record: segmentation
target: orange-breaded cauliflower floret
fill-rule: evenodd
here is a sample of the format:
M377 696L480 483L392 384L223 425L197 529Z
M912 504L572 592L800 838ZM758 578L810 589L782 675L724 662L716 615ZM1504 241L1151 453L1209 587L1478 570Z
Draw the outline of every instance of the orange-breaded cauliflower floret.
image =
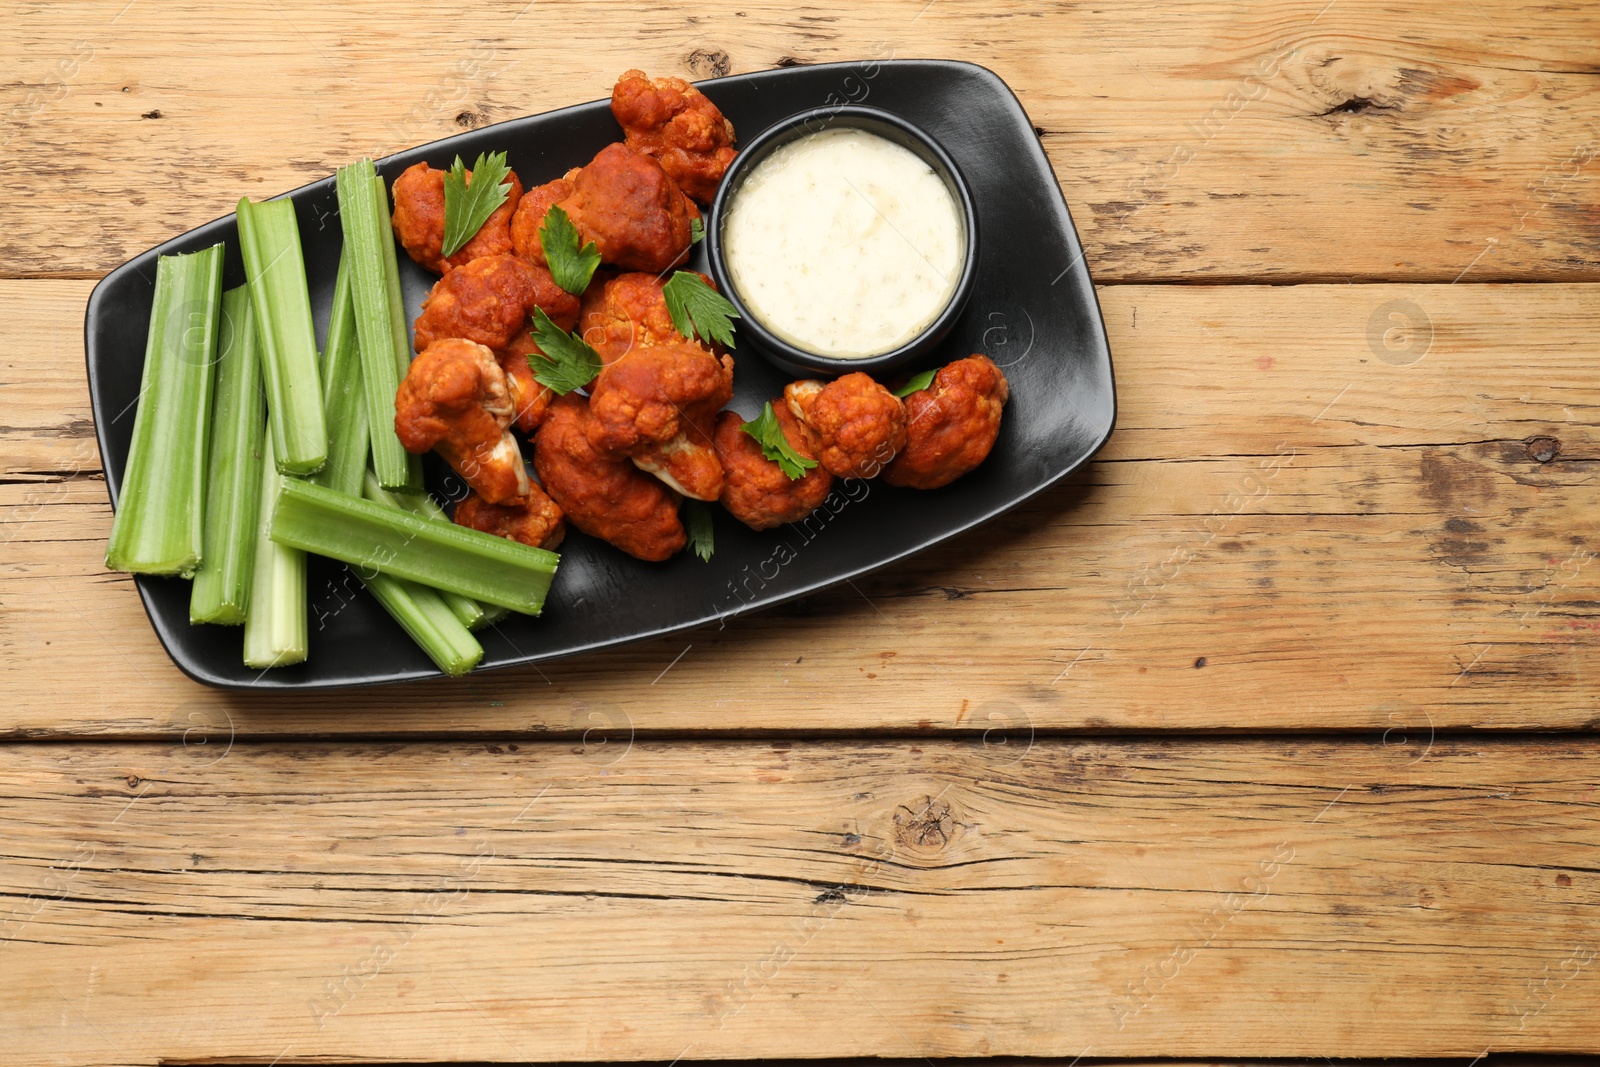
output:
M456 506L453 516L455 524L514 540L537 548L553 550L559 546L565 534L565 523L562 511L537 483L530 483L528 495L500 504L491 504L476 492L472 492Z
M703 203L710 203L733 156L734 128L711 100L690 84L673 76L650 79L638 69L625 72L613 88L612 113L623 128L628 146L655 157L669 176L689 196Z
M412 259L429 270L444 273L480 257L510 252L512 248L509 226L522 196L522 186L514 172L507 175L510 187L506 201L493 212L475 235L446 260L442 255L445 220L444 179L447 172L433 168L426 163L417 163L395 178L392 189L394 207L392 219L395 233Z
M603 262L629 270L660 272L687 261L691 243L691 221L700 213L655 160L618 142L602 149L591 162L571 176L572 192L559 203L579 233L580 242L594 241ZM541 247L526 252L532 260L544 262ZM533 244L538 244L536 231Z
M622 454L642 444L664 444L693 424L710 425L713 416L732 396L733 360L725 355L720 358L701 345L681 339L660 344L637 347L624 357L605 365L590 387L592 424L595 446L605 451Z
M987 457L997 438L1009 389L1002 371L985 356L975 354L943 366L927 388L912 393L904 400L907 416L907 443L883 473L887 483L918 489L934 489L947 484L974 469Z
M655 476L676 492L696 500L713 501L718 500L724 485L724 473L718 454L704 430L693 423L687 425L668 441L642 443L630 451L629 455L636 467Z
M545 259L539 232L550 207L571 195L573 191L572 182L565 177L528 190L521 199L510 223L510 240L516 253L539 264L545 264ZM576 175L576 169L569 173Z
M525 433L532 433L541 422L555 395L550 389L535 379L529 356L542 355L528 328L524 328L505 347L495 351L495 358L506 374L514 411L513 424Z
M672 321L663 293L666 279L657 274L631 271L606 280L594 296L586 291L580 312L579 329L584 340L596 349L605 363L613 362L637 346L667 343L685 340ZM699 275L708 285L712 285L709 278Z
M525 325L535 306L544 309L554 322L569 330L576 322L579 300L556 285L546 268L530 263L512 253L482 257L448 272L433 286L416 321L414 343L419 353L440 338L462 338L496 349L504 348Z
M759 443L741 429L744 419L732 410L722 412L717 419L713 441L726 473L720 502L735 518L754 529L762 530L803 519L821 504L831 490L833 477L819 465L807 471L801 478L791 480L776 463L766 458ZM792 448L808 459L816 459L817 447L813 433L796 419L782 401L773 404L774 416Z
M588 401L575 392L556 399L535 437L535 468L544 487L573 525L637 558L652 561L665 560L683 548L687 537L678 515L676 498L662 483L637 469L628 459L601 452L590 442Z
M904 405L894 394L863 372L853 372L826 384L813 380L795 381L785 388L784 395L791 412L816 433L820 448L816 456L822 466L837 477L871 478L880 473L906 443L906 416Z
M395 430L405 448L415 454L434 449L489 503L502 503L528 494L529 483L516 440L507 429L513 409L506 377L489 348L465 339L444 339L429 346L410 365L396 395Z

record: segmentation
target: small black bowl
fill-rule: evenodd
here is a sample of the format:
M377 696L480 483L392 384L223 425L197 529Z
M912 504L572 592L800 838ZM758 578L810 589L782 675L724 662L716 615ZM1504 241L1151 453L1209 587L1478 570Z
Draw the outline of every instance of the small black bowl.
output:
M711 271L719 287L740 313L739 336L750 339L759 353L787 372L802 376L836 376L852 372L883 373L908 364L932 350L949 332L962 313L975 285L978 252L977 210L965 180L952 158L932 136L899 116L880 109L861 106L816 107L771 124L739 151L724 177L710 212L705 241ZM724 258L720 229L726 209L753 168L778 148L802 137L840 127L860 128L911 150L941 177L961 207L964 228L965 248L960 277L942 313L910 342L888 352L864 358L846 358L821 355L791 343L771 332L742 300Z

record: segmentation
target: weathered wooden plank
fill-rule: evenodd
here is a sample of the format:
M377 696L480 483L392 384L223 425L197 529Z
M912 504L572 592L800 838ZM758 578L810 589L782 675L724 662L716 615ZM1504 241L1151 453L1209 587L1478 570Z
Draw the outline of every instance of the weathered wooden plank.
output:
M0 480L47 480L51 475L98 473L99 462L84 366L83 317L92 282L0 282L0 304L5 342L0 348Z
M1600 224L1593 177L1600 134L1594 42L1600 35L1600 11L1587 4L1524 5L1496 0L1413 11L1372 0L1284 0L1247 6L1204 0L1175 9L1153 0L1111 6L903 0L848 12L748 0L677 7L495 2L441 21L433 10L369 2L333 5L287 0L266 11L219 11L210 5L99 1L26 6L8 19L0 100L9 192L0 229L0 271L31 276L97 275L150 245L231 210L240 194L269 195L308 181L363 153L407 147L473 126L601 97L629 66L701 78L786 64L931 56L976 58L1008 80L1040 128L1100 280L1257 277L1452 280L1471 267L1471 278L1600 279ZM184 62L173 62L172 41L182 39ZM840 87L858 97L869 79Z
M974 534L864 581L776 613L595 657L449 683L304 697L222 696L191 685L165 660L128 582L100 564L110 516L97 474L0 485L0 729L11 735L183 733L194 721L229 722L240 734L359 732L685 730L1194 729L1586 728L1596 724L1592 660L1600 631L1594 522L1600 311L1592 286L1117 287L1101 291L1119 372L1120 428L1100 459L1066 485ZM24 329L7 358L21 431L6 434L36 467L50 458L48 441L83 444L72 424L83 397L51 378L78 358L49 348L54 311L29 318L29 305L61 309L85 282L13 282L0 285L0 300ZM1432 323L1426 350L1389 351L1381 337L1399 300Z
M1402 746L1328 741L925 743L356 744L9 746L0 750L0 884L8 903L0 973L11 1063L375 1060L405 1057L529 1061L821 1056L1473 1056L1485 1051L1600 1051L1591 1013L1598 896L1591 858L1600 839L1590 742L1522 739Z

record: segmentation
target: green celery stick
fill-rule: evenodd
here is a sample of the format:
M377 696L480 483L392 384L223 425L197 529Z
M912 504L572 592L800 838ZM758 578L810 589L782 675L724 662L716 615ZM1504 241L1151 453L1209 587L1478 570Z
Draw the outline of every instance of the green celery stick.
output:
M461 598L459 602L446 599L454 608L459 607L458 615L471 632L493 625L510 614L509 609L499 605L484 603ZM393 496L402 508L414 514L440 522L453 523L452 519L428 492L396 491Z
M391 334L397 359L397 381L403 381L408 372L412 354L399 275L398 260L389 212L388 192L381 176L374 173L372 179L377 215L382 219L382 245ZM424 493L422 459L420 455L407 452L407 478L403 487L407 492ZM393 419L388 425L393 431Z
M192 584L190 623L242 624L246 619L258 531L265 416L261 386L261 374L253 308L247 288L242 286L223 293L207 484L203 559Z
M416 643L445 674L455 677L470 672L481 660L484 653L482 647L446 603L441 592L426 586L378 572L361 576L364 585Z
M397 260L392 284L385 255L393 257L393 239L387 209L387 198L370 160L362 160L337 169L336 180L345 257L349 260L355 324L359 342L373 467L381 484L390 488L409 484L413 465L394 431L395 396L410 353L405 339L404 307L396 308L399 292Z
M494 625L505 618L511 613L509 609L499 605L480 603L478 605L482 613L481 617L474 623L468 624L469 630L475 632Z
M278 543L270 538L281 483L306 486L300 479L280 475L276 469L273 443L269 434L265 442L262 470L261 508L248 615L243 630L243 663L250 668L267 668L303 662L309 652L306 552ZM340 495L331 490L316 486L319 492Z
M317 364L318 360L308 288L293 202L285 199L254 203L242 197L237 209L240 244L258 327L271 433L279 471L290 474L309 474L321 468L326 458L328 441Z
M455 593L445 592L379 572L370 567L358 567L358 575L368 590L445 674L453 676L467 673L481 661L484 650L471 634L459 604L470 605L475 617L484 614L475 601ZM375 475L370 470L364 471L363 488L369 500L387 507L399 508L389 492L378 486Z
M107 568L135 573L191 576L201 563L204 548L205 484L218 325L220 317L223 246L219 244L191 254L158 257L155 290L131 446L106 555Z
M390 507L400 509L423 518L450 523L450 518L429 494L387 490L378 485L374 475L368 471L364 486L364 495L367 500ZM497 606L485 606L470 598L453 593L445 592L440 595L463 625L470 630L476 630L494 621L488 618L490 610L500 613L495 618L502 617L506 612Z
M280 482L271 522L271 536L275 543L341 560L363 571L377 571L535 616L540 612L559 559L556 554L482 532L430 520L287 477Z
M486 627L492 626L511 614L510 609L495 604L479 603L480 610L484 613L475 625L469 625L469 629L475 632Z
M341 257L323 366L323 385L330 436L328 463L312 480L316 483L349 495L361 495L364 481L375 483L366 468L370 443L351 291L349 257ZM476 607L475 602L376 572L358 575L365 586L444 673L454 676L467 673L482 659L483 651L447 600L456 598Z
M369 452L369 442L366 401L362 385L360 357L354 322L350 264L350 256L341 256L322 365L322 387L325 403L325 420L330 434L327 463L312 479L316 483L350 495L360 495Z

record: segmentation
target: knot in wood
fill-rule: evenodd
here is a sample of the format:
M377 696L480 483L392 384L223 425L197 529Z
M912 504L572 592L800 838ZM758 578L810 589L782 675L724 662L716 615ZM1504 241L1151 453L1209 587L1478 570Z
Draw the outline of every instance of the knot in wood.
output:
M1525 449L1529 458L1541 464L1549 463L1559 454L1561 446L1559 439L1549 436L1535 436L1525 441Z
M686 64L694 75L701 78L724 77L731 71L731 59L726 51L719 49L696 49L686 58Z
M960 828L950 804L940 798L926 796L911 804L899 806L894 814L896 844L916 852L938 852L948 847Z

